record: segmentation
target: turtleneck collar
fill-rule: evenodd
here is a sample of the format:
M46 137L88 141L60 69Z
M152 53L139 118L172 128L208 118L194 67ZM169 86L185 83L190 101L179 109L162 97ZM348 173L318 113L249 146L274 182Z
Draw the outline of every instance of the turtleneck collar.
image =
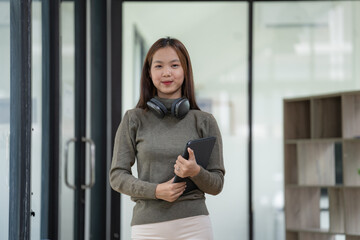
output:
M174 101L178 99L173 99L161 98L157 96L153 97L155 98L161 102L167 109L167 110L171 111L171 108Z

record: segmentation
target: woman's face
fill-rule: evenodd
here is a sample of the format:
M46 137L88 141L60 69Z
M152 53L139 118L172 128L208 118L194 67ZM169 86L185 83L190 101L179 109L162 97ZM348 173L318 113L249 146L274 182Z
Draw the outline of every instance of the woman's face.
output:
M171 47L166 47L160 49L155 52L150 68L150 75L153 83L157 90L157 95L161 98L175 99L182 97L181 90L182 85L184 81L184 72L179 58L175 50Z

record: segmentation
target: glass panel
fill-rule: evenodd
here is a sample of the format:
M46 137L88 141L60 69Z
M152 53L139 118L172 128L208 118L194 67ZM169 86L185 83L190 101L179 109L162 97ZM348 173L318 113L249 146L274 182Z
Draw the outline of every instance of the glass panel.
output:
M32 191L31 200L31 209L35 215L31 216L31 239L40 239L41 196L41 179L42 159L41 155L42 137L42 123L41 125L42 117L42 33L41 10L41 1L33 1L32 4L32 71L31 69L32 77L32 128L31 151L31 193Z
M284 240L285 226L283 210L284 205L283 180L283 98L303 96L360 89L359 73L360 55L360 28L359 24L360 5L359 1L329 1L307 2L279 2L255 3L254 44L254 126L253 130L254 134L254 182L255 240Z
M74 111L75 77L74 69L75 63L75 57L74 46L75 42L74 37L74 2L61 2L61 48L62 52L61 61L61 98L60 137L60 169L60 194L59 199L60 203L59 220L59 225L60 239L68 240L73 239L74 227L74 191L65 185L64 174L65 165L64 164L64 151L67 141L75 136L75 115ZM74 143L69 143L68 164L68 180L70 184L74 185Z
M8 239L9 219L9 153L10 131L10 1L0 1L0 53L0 114L0 184L0 192L2 193L0 199L0 221L0 239Z
M225 235L227 240L247 238L247 174L247 141L248 137L247 114L247 3L241 2L182 3L158 2L147 3L141 2L125 2L123 6L123 60L123 111L134 107L137 100L133 94L137 91L134 82L139 80L137 72L141 71L136 64L141 58L141 54L134 56L136 45L134 31L141 35L146 43L147 48L159 38L169 36L177 38L185 44L190 54L194 73L197 99L203 110L211 112L217 120L222 133L224 149L224 157L226 169L225 184L222 194L214 197L207 194L207 204L213 224L215 239L224 239ZM130 239L130 222L133 204L127 196L122 195L122 239ZM132 172L136 173L136 167Z

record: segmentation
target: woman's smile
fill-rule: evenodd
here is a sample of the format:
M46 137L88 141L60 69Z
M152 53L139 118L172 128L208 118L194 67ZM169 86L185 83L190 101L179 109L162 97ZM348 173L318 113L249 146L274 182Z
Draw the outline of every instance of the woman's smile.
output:
M169 85L174 82L172 81L162 81L161 83L165 85Z

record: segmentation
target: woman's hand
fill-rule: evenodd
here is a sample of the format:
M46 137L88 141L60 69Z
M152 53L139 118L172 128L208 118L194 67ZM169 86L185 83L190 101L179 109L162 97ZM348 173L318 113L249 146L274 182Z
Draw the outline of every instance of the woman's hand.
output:
M189 177L193 177L197 175L200 171L200 166L197 164L193 150L189 148L187 148L189 154L189 158L188 160L184 159L181 155L179 155L174 166L174 173L178 176L182 178Z
M173 202L179 198L184 191L186 187L186 183L185 182L173 183L174 179L175 178L173 178L168 181L157 185L155 195L157 199L161 199L169 202Z

